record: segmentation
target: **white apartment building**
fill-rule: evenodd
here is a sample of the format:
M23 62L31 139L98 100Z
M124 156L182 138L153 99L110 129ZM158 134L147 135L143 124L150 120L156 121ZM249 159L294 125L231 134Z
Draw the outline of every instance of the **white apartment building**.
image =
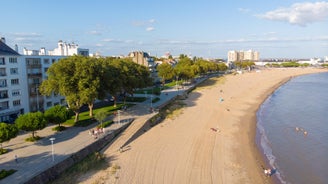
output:
M51 51L47 51L43 46L40 50L29 50L25 48L23 50L23 54L26 55L40 55L59 56L69 56L78 55L89 56L89 49L87 49L79 48L78 44L72 43L67 43L60 40L58 43L58 47Z
M26 83L28 98L26 99L28 102L28 107L27 112L43 111L55 105L66 105L65 98L59 95L53 94L49 96L44 96L40 94L39 87L43 80L47 78L46 73L51 64L55 63L60 59L66 56L52 56L46 55L42 56L38 55L22 55L20 58L21 62L25 65L24 67L26 71Z
M60 40L58 43L58 47L56 48L52 51L48 51L49 56L50 55L59 56L71 56L76 55L89 56L89 49L78 48L80 47L77 44L73 43L67 43Z
M14 50L5 44L5 38L1 38L0 43L0 122L5 122L12 123L18 116L20 114L31 112L42 111L46 110L55 105L67 105L64 97L59 95L53 94L49 96L44 96L40 94L39 87L43 80L47 78L46 72L51 65L62 58L76 54L89 56L89 49L81 49L75 44L67 44L60 41L58 44L59 47L52 51L47 52L45 48L41 48L40 50L29 50L25 48L23 49L24 55L19 55L17 45Z
M253 62L259 61L259 53L260 52L251 50L245 51L241 50L243 51L229 51L228 54L228 62L243 61L249 60L250 61L255 61Z
M26 93L27 89L26 72L23 61L22 63L20 54L6 45L4 38L1 38L0 43L0 122L6 122L10 123L14 121L19 115L29 111L27 98L28 100L28 94Z

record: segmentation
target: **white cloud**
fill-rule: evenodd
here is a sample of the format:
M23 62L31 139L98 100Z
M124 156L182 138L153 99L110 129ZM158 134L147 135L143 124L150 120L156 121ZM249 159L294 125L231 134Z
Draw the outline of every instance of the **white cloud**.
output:
M238 11L244 13L249 13L251 10L250 9L242 8L238 8Z
M152 31L156 28L152 27L148 27L147 26L146 31L150 32L148 31Z
M305 26L306 26L311 23L327 20L328 16L328 2L327 2L321 1L323 2L318 2L312 3L308 2L302 3L296 3L291 6L292 7L283 8L279 8L275 10L264 13L266 14L259 15L259 17L264 18L270 20L287 22L294 25Z
M149 32L154 30L155 29L153 25L154 25L155 22L156 24L156 20L154 19L149 19L151 20L143 21L133 21L132 24L133 26L138 27L145 27L145 30Z
M42 37L42 35L38 33L27 33L21 32L19 33L11 33L11 35L18 37L27 37L31 38L31 37L35 38L38 37Z
M92 31L87 32L92 35L102 35L102 32L96 30L92 30Z

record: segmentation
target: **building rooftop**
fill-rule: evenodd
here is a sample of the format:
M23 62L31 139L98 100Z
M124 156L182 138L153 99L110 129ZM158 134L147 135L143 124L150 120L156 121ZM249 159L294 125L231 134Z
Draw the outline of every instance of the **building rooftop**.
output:
M11 48L2 41L0 39L0 55L20 55L20 54Z

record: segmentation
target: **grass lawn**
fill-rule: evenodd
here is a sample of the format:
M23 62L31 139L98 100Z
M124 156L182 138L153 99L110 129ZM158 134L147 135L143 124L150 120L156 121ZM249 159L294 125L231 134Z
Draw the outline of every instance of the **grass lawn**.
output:
M86 112L81 112L79 115L79 121L75 123L74 121L75 117L75 114L68 120L67 121L63 123L63 125L68 126L83 126L81 127L87 126L97 121L93 118L90 118L89 113L89 111L84 111ZM112 115L115 111L121 109L123 105L124 106L129 106L127 107L134 105L132 104L127 104L119 103L121 104L117 104L115 108L112 104L112 106L108 106L99 108L93 110L93 114L97 114L100 110L105 110L108 114L108 116Z

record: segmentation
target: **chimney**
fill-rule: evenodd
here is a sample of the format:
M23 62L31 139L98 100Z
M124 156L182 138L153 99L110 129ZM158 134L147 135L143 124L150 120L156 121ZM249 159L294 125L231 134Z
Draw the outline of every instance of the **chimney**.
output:
M18 54L18 46L19 45L15 44L15 50Z
M6 43L5 37L1 37L0 41L4 43Z

